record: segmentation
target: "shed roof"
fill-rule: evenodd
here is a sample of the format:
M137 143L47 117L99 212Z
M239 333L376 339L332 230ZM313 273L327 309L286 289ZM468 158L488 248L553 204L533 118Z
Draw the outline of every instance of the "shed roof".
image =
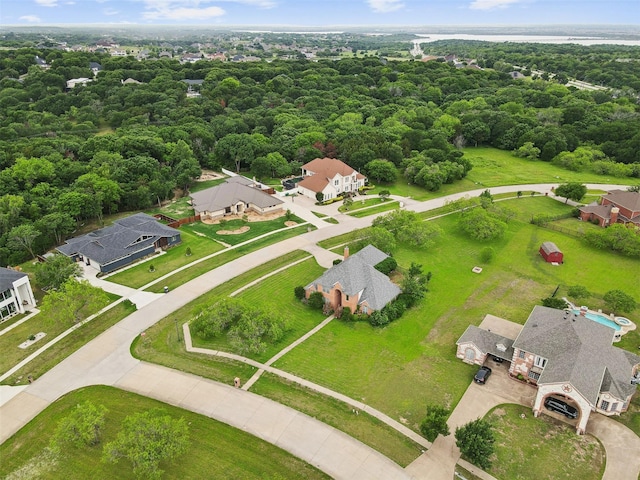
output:
M552 253L562 253L559 249L555 244L555 243L547 241L542 243L541 248L544 252L548 255Z

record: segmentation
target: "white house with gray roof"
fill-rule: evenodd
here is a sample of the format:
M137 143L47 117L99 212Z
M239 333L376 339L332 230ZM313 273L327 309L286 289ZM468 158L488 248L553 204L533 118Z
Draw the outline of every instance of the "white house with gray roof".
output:
M515 339L509 339L470 325L458 341L457 356L466 362L482 365L489 355L496 355L511 362L509 372L511 376L524 379L538 388L533 410L536 417L542 412L545 399L550 396L558 397L580 410L576 429L579 434L584 434L591 411L607 415L618 415L626 411L636 390L636 382L640 381L640 356L612 345L616 331L612 328L570 311L560 310L536 305ZM500 342L508 348L501 353L497 346Z
M284 203L283 201L261 190L258 184L242 176L234 176L229 178L222 184L191 194L191 202L196 215L200 215L202 219L212 219L221 218L228 215L241 215L248 211L253 211L261 215L276 212L282 212Z
M373 246L369 245L350 257L346 247L345 252L345 259L340 263L332 267L321 276L305 287L306 299L315 291L322 292L326 304L327 302L335 312L347 306L354 312L358 311L368 314L381 309L401 293L401 289L390 280L388 276L373 268L389 256Z
M35 307L36 301L30 283L28 275L25 273L2 267L0 267L0 323L17 314L24 313L30 307Z
M173 246L181 242L180 232L159 222L156 218L143 213L138 213L131 216L116 220L113 225L97 230L85 235L68 239L65 244L56 249L76 261L82 261L105 273L115 270L153 253L158 249Z

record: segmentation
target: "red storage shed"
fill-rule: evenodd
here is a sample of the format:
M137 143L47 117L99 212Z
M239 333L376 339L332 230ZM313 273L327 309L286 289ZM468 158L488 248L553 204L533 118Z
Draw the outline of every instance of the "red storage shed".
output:
M539 252L545 260L546 262L553 263L563 263L563 254L553 242L545 242L540 246Z

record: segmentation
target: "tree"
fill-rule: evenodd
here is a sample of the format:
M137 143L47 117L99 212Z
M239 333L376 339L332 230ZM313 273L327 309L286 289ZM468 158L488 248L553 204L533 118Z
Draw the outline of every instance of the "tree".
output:
M54 322L66 322L71 321L76 324L90 315L96 313L109 303L109 297L102 289L93 286L84 280L78 281L71 279L61 285L59 289L55 291L49 291L42 301L41 305L41 309L44 314Z
M614 289L606 292L603 298L606 304L614 311L620 311L629 313L637 308L637 303L633 297L624 292L620 290Z
M431 276L431 271L424 275L422 269L422 265L412 262L408 271L404 277L401 284L402 292L401 297L404 301L407 307L409 308L420 302L425 296Z
M12 228L8 235L8 240L7 244L9 247L17 250L22 249L26 250L32 257L34 260L36 257L33 248L35 239L42 234L32 225L27 223Z
M317 310L321 310L324 306L325 303L323 294L321 292L313 291L309 296L308 300L308 304L312 309Z
M303 286L296 286L294 290L294 294L295 296L298 300L302 300L305 296L305 290Z
M559 185L555 190L555 195L566 198L565 203L567 203L569 199L578 202L583 198L587 191L586 186L580 183L576 182L570 182L565 184Z
M190 187L194 183L195 179L201 175L201 169L200 165L194 156L188 156L178 162L174 169L174 174L177 185L181 187L186 194Z
M183 418L175 419L160 410L154 410L127 416L123 423L123 428L118 434L115 440L105 445L103 456L103 462L117 463L120 458L125 458L131 462L133 467L133 472L137 478L154 480L161 478L163 471L159 466L161 461L169 461L186 452L189 442L188 426Z
M562 310L566 308L567 308L567 302L564 300L560 298L552 297L549 297L542 299L542 302L543 306L556 309Z
M51 441L51 448L58 451L67 444L71 444L77 447L85 446L94 446L100 442L100 438L105 422L105 416L109 411L102 405L96 406L88 400L83 403L77 404L70 414L65 417L60 421Z
M45 262L36 264L35 277L36 281L43 290L57 289L68 280L81 274L82 270L80 265L65 255L60 254L56 254L46 259Z
M316 192L316 193L315 197L318 203L322 203L324 200L324 196L323 192Z
M368 231L368 235L361 240L362 246L366 246L368 243L372 245L383 252L389 254L395 250L397 246L395 237L393 233L383 227L373 226Z
M457 428L455 432L456 444L464 457L474 464L485 470L491 466L490 458L494 451L494 447L495 437L493 431L493 426L485 420L479 418L475 420Z
M397 261L392 257L390 256L385 259L374 266L375 269L387 275L388 275L397 268Z
M395 210L387 214L376 218L372 223L373 228L380 228L394 233L398 241L414 247L429 247L433 246L441 231L436 225L431 222L425 222L419 217L417 213L407 210Z
M388 190L382 190L379 192L379 196L382 201L387 200L390 195L390 191Z
M426 416L420 426L420 431L424 437L431 442L435 441L438 435L448 436L451 433L447 424L447 420L451 412L447 409L439 405L428 405Z
M569 297L576 299L581 299L589 297L591 294L587 289L587 288L581 285L577 285L573 286L569 286L567 293Z
M526 142L516 150L515 154L517 157L524 158L531 160L535 160L539 158L540 152L539 148L535 147L533 142Z
M397 169L393 163L387 160L379 159L371 161L366 164L364 170L367 174L369 178L373 178L378 182L382 182L391 183L395 181L397 176Z
M485 241L499 238L506 232L507 224L483 208L474 208L462 213L460 219L459 223L463 231L476 240L480 240Z

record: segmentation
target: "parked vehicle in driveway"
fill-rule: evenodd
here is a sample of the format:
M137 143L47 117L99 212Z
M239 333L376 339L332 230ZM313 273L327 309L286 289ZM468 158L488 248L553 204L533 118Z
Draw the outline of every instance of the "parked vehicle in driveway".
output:
M544 401L544 405L547 409L564 415L568 418L572 419L576 419L578 416L578 410L565 402L561 400L554 398L550 397Z
M491 358L494 362L499 363L503 363L504 361L504 359L494 355L491 355Z
M492 370L488 367L484 366L482 366L479 370L474 377L474 381L479 384L485 384L487 379L488 379L491 374Z

